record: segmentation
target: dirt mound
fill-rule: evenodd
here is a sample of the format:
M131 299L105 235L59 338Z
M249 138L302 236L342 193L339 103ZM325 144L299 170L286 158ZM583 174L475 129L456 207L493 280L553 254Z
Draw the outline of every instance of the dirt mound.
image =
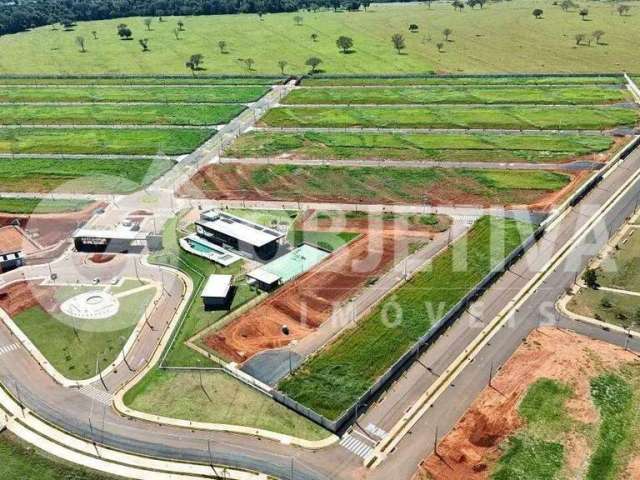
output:
M19 314L28 309L38 305L42 306L46 311L55 311L58 306L54 296L55 290L52 288L42 287L32 282L19 282L10 285L0 290L0 308L6 311L8 315L12 317Z
M12 252L22 250L24 254L29 255L38 252L40 249L37 244L32 241L20 228L13 226L0 227L0 252Z
M523 344L507 362L492 382L493 388L487 387L474 402L452 430L439 444L437 454L431 454L421 464L412 480L428 478L435 480L484 480L501 454L500 444L519 429L523 423L517 411L519 403L532 383L541 378L551 378L571 385L575 395L567 403L569 415L582 422L591 423L597 419L597 414L590 399L590 379L605 369L615 368L625 363L637 361L636 356L610 344L590 339L574 333L553 328L543 328L533 331ZM583 465L589 454L588 445L576 439L572 444L571 464L578 466Z
M137 210L129 213L129 216L133 217L140 216L149 216L153 215L153 213L149 211L145 210Z
M97 264L104 264L109 262L113 260L116 256L112 254L95 254L90 257L89 258L90 261Z

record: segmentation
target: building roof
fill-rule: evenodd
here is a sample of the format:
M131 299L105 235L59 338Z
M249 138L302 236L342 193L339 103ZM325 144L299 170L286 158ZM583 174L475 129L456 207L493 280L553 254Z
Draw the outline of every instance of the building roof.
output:
M75 231L73 235L73 239L80 238L96 238L112 240L127 240L131 241L138 240L145 240L148 234L146 232L136 231L125 229L110 230L104 229L94 229L82 228Z
M264 284L268 285L272 285L277 283L281 280L280 276L267 271L262 268L258 268L246 274L248 277L256 280Z
M285 234L239 217L217 210L212 210L203 213L200 221L196 222L204 227L224 234L258 248L278 240Z
M201 297L206 298L226 298L228 295L231 288L233 277L232 275L223 275L215 274L210 276L201 294Z

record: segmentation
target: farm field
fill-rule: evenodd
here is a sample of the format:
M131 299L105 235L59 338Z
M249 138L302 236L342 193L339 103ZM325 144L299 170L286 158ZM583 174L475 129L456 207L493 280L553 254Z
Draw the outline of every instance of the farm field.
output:
M640 443L637 439L640 422L634 412L640 404L640 369L635 355L617 347L566 331L550 328L543 328L533 331L492 380L492 388L487 387L477 398L454 428L438 445L438 455L431 454L421 464L413 480L462 478L469 480L489 479L494 480L571 478L620 480L637 477Z
M20 198L0 197L0 212L6 213L23 214L29 214L33 213L42 214L49 214L71 212L81 211L91 204L91 201L79 200L57 200L29 198Z
M221 199L338 202L351 203L400 203L461 204L491 205L502 204L530 204L543 201L544 197L567 186L571 179L570 175L545 171L521 171L517 176L506 170L489 170L414 168L339 167L317 166L304 167L291 165L246 165L224 164L205 167L191 179L191 183L182 187L180 195Z
M365 104L393 105L398 104L554 104L576 105L601 104L620 102L630 100L630 93L623 89L581 85L564 87L508 86L493 87L487 86L433 86L421 88L389 86L385 87L347 88L300 88L293 90L281 103L296 105L300 104L305 105L348 104L352 105ZM0 99L2 94L0 89Z
M175 162L168 159L147 160L143 159L67 159L16 158L0 160L0 183L4 192L31 192L42 193L53 192L107 193L122 194L132 192L150 184L170 169ZM36 207L39 213L46 202Z
M84 320L70 317L59 310L60 304L73 296L97 289L93 287L46 287L22 282L7 287L8 295L0 303L17 325L56 369L67 378L77 380L89 378L97 374L96 367L100 370L107 368L122 350L131 333L155 295L155 288L151 288L120 298L120 309L114 316L108 319L108 328L101 327L96 329L91 320Z
M19 86L6 86L0 76L0 102L151 102L170 103L181 102L204 103L245 103L255 101L268 91L268 87L256 86L237 86L233 85L221 86L198 85L193 87L184 86L180 87L145 85L131 87L126 83L115 86L106 85L90 87L59 84L54 86L25 87Z
M566 76L545 75L527 76L520 75L466 76L458 74L454 75L392 76L374 76L360 77L352 75L346 76L312 76L304 78L302 85L306 87L323 87L334 86L338 87L365 86L443 86L450 85L463 86L467 85L474 86L509 86L520 85L524 86L565 85L569 86L580 85L597 85L608 86L623 85L625 81L624 77L619 75L600 75L596 76L588 75L582 76L578 75Z
M166 105L162 104L148 105L118 105L114 104L70 105L24 105L0 104L0 123L15 125L154 125L162 126L167 125L205 126L226 123L243 111L244 107L231 105Z
M541 3L533 0L491 3L482 8L467 8L460 14L447 3L434 2L430 9L425 2L408 5L375 4L365 12L323 11L302 13L303 25L297 26L293 19L298 13L264 15L262 22L256 14L189 17L185 22L185 30L178 41L173 34L178 17L165 17L163 22L154 21L150 32L145 28L142 17L79 23L71 32L44 27L0 38L0 72L29 74L76 73L188 74L185 63L194 52L204 54L203 74L280 74L279 60L287 61L286 74L307 72L306 59L313 54L323 60L321 67L326 73L507 72L606 72L637 71L637 53L627 46L640 44L640 36L634 10L627 16L618 16L613 3L593 3L589 5L589 23L584 23L575 7L564 13L558 4L544 3L544 18L538 21L531 13ZM577 45L574 36L580 33L588 34L599 29L607 32L599 45ZM335 41L342 34L354 39L354 53L344 55L336 46ZM389 40L397 32L404 34L406 42L405 54L399 56ZM116 33L118 23L125 23L132 29L134 41L121 41ZM87 53L81 53L75 43L76 36L85 37ZM236 59L252 57L255 61L251 72ZM148 38L151 51L143 53L137 42L141 38ZM221 39L227 42L227 53L221 53L216 45ZM418 33L411 33L406 29L411 22L419 25ZM447 42L442 33L446 27L454 31ZM312 33L318 33L317 43L309 37ZM443 43L442 52L438 50L437 43Z
M141 155L177 155L190 153L213 135L215 131L201 128L187 129L156 128L134 129L70 128L28 128L0 129L0 153L41 154L83 154L96 155L100 154Z
M389 133L364 133L316 132L286 133L253 131L240 136L225 152L226 156L236 158L262 158L275 157L301 159L345 160L352 159L369 159L450 161L525 162L537 163L569 161L594 152L606 152L613 144L611 137L594 135L570 135L540 134L504 135L479 133L457 134Z
M76 86L104 86L125 85L130 87L135 86L169 86L173 85L186 86L198 86L203 87L221 85L243 85L264 86L278 84L283 82L283 77L267 76L226 76L222 75L212 76L175 75L171 76L160 75L150 76L137 75L121 76L111 76L102 74L93 76L89 75L66 75L62 76L40 75L35 76L5 75L0 75L0 86L51 86L55 85L67 87Z
M429 267L413 276L410 280L393 293L394 304L402 310L401 327L391 328L386 325L397 321L397 308L389 312L384 299L368 316L359 320L356 327L348 331L304 363L291 375L279 383L278 388L295 400L330 419L337 419L349 407L414 343L425 334L437 319L428 317L419 305L443 305L445 311L452 307L510 252L518 246L532 231L532 225L513 220L482 217L465 236L431 261ZM463 271L453 268L453 259L458 248L464 248L468 255L467 268ZM504 250L498 254L490 252L491 239L495 234L504 239Z
M348 107L323 106L319 107L277 107L271 110L262 118L260 125L268 127L301 127L342 128L357 127L380 128L480 128L503 129L531 129L602 130L622 126L634 126L638 120L638 112L632 109L609 107L580 106L560 107L525 106L493 106L489 107L455 106L395 107Z

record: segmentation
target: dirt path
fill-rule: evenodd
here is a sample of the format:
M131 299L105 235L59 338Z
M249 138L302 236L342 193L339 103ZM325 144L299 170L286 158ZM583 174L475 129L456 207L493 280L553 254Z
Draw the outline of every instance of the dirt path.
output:
M615 346L570 332L549 327L534 330L508 361L493 381L493 388L486 388L474 402L454 428L438 445L438 455L432 454L423 461L415 475L414 480L430 478L437 480L483 480L488 478L491 470L501 455L500 443L519 429L523 423L517 412L519 403L532 383L541 378L548 378L561 381L572 386L575 395L567 403L569 414L575 419L585 423L592 423L599 419L591 401L589 380L604 370L615 369L623 364L638 361L636 355ZM574 473L581 470L589 459L589 447L579 438L568 438L571 453L567 458L567 468Z

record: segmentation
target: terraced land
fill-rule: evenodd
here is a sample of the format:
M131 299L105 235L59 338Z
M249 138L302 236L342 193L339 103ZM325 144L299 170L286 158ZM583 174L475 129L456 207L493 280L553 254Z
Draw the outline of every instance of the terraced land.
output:
M359 321L356 327L344 333L336 340L304 363L291 375L279 383L278 388L295 400L330 419L337 419L348 408L439 319L428 312L446 312L462 298L493 268L532 232L531 225L513 220L482 217L472 228L464 238L433 259L429 267L415 275L388 298L383 300L372 313ZM463 269L454 267L454 258L460 248L464 248L468 255L467 268ZM504 239L502 252L497 253L491 249L491 237Z
M507 204L531 204L543 201L544 197L568 185L571 179L569 175L545 171L523 171L514 176L509 170L480 170L462 169L347 167L278 165L252 165L225 164L206 167L193 177L190 186L183 187L181 194L187 196L226 199L333 202L356 203L403 203L460 204L488 205Z
M352 159L380 159L418 161L423 160L435 161L512 162L527 162L536 163L569 161L596 152L605 152L614 144L610 136L580 135L533 134L511 135L477 133L461 134L392 133L370 133L352 132L348 133L308 131L299 133L287 133L254 131L241 136L226 152L227 157L240 158L246 157L261 158L347 160Z
M633 127L638 121L638 112L632 109L603 106L562 106L558 107L526 106L479 106L457 106L391 107L341 107L331 106L309 107L278 107L271 110L263 117L261 125L266 127L309 128L313 127L328 128L349 128L353 127L376 128L436 128L440 129L455 128L522 129L603 130L621 126Z

